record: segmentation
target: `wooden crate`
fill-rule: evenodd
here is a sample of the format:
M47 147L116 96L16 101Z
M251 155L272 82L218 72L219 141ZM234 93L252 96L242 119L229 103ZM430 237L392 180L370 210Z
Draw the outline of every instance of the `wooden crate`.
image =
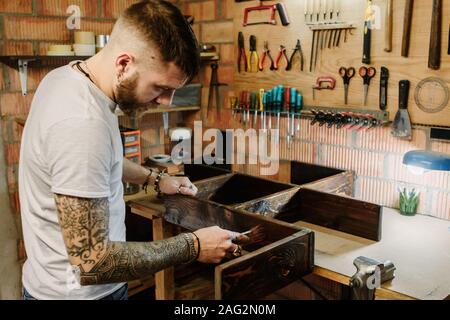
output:
M264 297L312 272L314 264L314 234L310 230L280 221L238 211L203 200L179 195L166 197L165 202L166 211L163 218L168 222L190 230L194 230L216 225L222 228L238 232L243 232L257 226L262 226L265 237L262 241L243 246L243 256L234 259L228 258L222 263L215 266L214 285L215 299L258 299Z

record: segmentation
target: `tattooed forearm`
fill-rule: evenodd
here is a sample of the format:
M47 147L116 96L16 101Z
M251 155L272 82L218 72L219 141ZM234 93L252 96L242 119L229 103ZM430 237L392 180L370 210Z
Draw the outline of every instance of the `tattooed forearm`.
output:
M70 263L80 269L81 277L80 281L82 285L86 285L121 282L142 278L170 266L188 261L193 257L186 237L182 235L163 240L146 243L116 242L110 241L108 237L108 223L109 211L107 198L97 199L88 199L55 194L55 199L59 215L59 220L68 254Z

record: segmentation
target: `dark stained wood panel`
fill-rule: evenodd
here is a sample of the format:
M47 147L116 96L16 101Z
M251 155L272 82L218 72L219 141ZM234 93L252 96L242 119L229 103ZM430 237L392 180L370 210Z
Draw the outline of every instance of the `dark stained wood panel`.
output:
M350 198L307 189L301 189L289 202L276 218L291 222L299 220L366 238L377 241L381 240L382 212L382 207L378 205Z
M345 171L333 168L326 167L312 164L309 164L301 162L291 161L291 183L301 185L324 179L329 177L343 173Z
M224 300L233 299L258 299L266 296L271 293L288 285L294 281L311 272L314 264L313 234L301 231L272 244L239 258L218 266L215 273L215 285L216 299Z

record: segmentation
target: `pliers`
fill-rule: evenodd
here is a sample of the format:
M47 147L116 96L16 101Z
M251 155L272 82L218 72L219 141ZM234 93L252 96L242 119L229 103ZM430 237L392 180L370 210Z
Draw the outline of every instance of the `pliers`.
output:
M282 45L280 45L279 51L277 56L275 60L274 66L274 70L278 70L279 64L280 61L282 57L284 57L287 65L285 70L289 70L291 68L289 59L287 56L286 52L286 48Z
M264 67L264 64L266 56L270 59L271 63L270 68L270 70L274 70L274 62L270 53L270 52L267 41L264 41L264 49L262 57L259 62L259 70L262 71L263 71Z
M300 40L297 40L297 43L295 48L289 60L289 63L287 67L286 66L286 71L288 71L292 69L293 63L294 58L296 53L298 52L300 60L300 68L302 72L304 69L304 58L302 49L301 45Z
M242 32L239 32L238 37L238 45L239 49L238 58L238 71L240 74L241 70L242 61L243 59L245 73L248 70L247 57L245 50L244 37L244 36Z
M250 37L249 43L250 41L250 50L248 58L248 71L251 72L257 72L258 70L259 62L259 58L258 54L256 50L256 36L252 35ZM256 60L254 63L254 59Z

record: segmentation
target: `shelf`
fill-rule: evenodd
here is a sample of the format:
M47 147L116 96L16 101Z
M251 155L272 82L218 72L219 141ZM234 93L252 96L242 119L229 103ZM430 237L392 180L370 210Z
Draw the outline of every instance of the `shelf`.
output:
M201 107L195 106L190 106L186 107L173 107L171 108L167 107L163 107L150 110L144 113L145 114L158 114L176 112L178 112L199 111ZM22 116L16 116L15 118L14 116L14 121L18 123L19 125L24 126L26 122L27 118ZM121 111L116 111L115 115L119 116L123 116L124 115Z
M79 60L86 60L92 56L32 56L26 55L22 56L18 55L17 56L11 55L4 55L0 57L0 62L14 69L19 70L19 62L27 61L28 67L33 68L37 68L56 67L66 65L72 61ZM219 55L215 52L213 53L201 53L200 55L202 61L215 61L219 60Z
M91 57L89 56L0 56L0 62L19 71L20 67L20 62L27 62L28 67L33 68L37 68L56 67L68 64L69 62L77 60L85 60Z
M184 107L159 107L155 109L151 109L143 113L143 115L148 114L160 114L165 113L180 112L195 111L199 111L201 108L198 106L188 106ZM124 113L118 110L114 113L118 116L124 116Z
M85 60L91 57L89 56L37 56L22 55L24 56L16 55L4 55L0 57L0 62L14 69L18 70L20 78L22 93L25 96L27 93L27 82L28 68L53 68L61 66L66 65L72 61L79 60ZM203 53L200 53L201 60L205 62L212 61L218 61L220 56L215 52L207 52Z

